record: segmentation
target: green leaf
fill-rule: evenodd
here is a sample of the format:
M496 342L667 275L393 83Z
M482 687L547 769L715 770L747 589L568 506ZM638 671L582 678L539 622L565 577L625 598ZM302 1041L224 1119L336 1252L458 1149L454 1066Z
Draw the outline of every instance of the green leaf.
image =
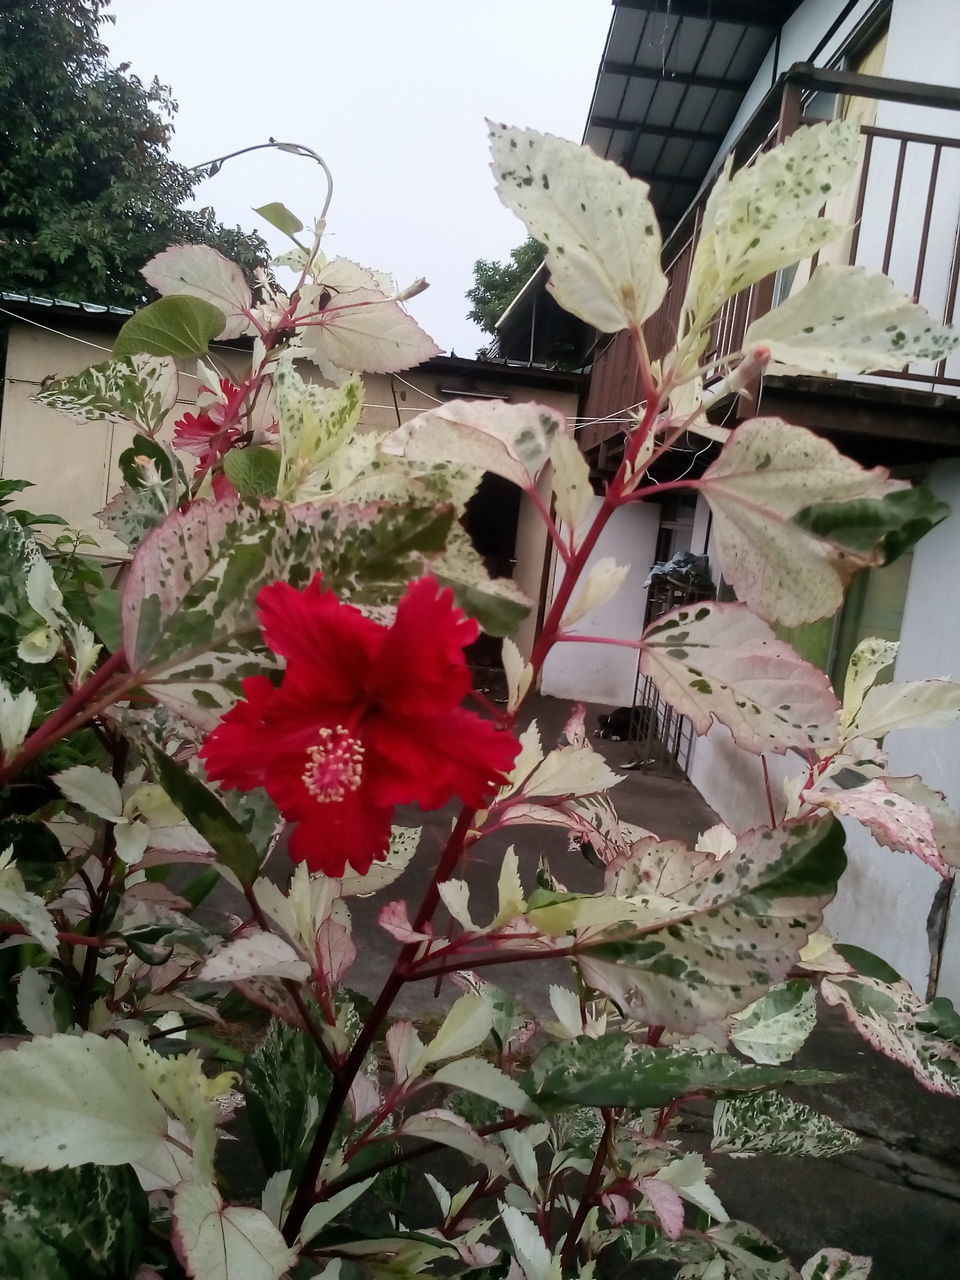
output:
M832 1073L813 1070L745 1064L730 1054L678 1050L638 1044L625 1034L617 1032L594 1038L584 1036L571 1041L551 1044L537 1058L521 1086L544 1109L570 1106L647 1108L664 1106L691 1093L723 1094L766 1089L788 1083L813 1084L828 1083L839 1078Z
M270 202L253 210L273 226L286 235L292 238L304 228L302 222L280 202Z
M0 820L0 852L12 848L14 862L27 891L48 898L70 877L71 867L57 838L45 824L23 817L11 816Z
M258 874L261 857L238 821L233 817L215 794L183 766L162 751L149 749L150 762L160 784L191 825L213 848L218 862L230 869L244 885L252 885Z
M859 1136L837 1124L828 1117L809 1107L772 1092L760 1093L730 1098L719 1103L714 1114L712 1151L730 1154L765 1154L787 1156L833 1157L855 1149L861 1142Z
M889 565L950 515L950 506L938 500L926 486L919 486L887 494L880 498L869 498L843 503L823 503L804 508L793 517L795 523L824 541L862 557L880 557L878 564Z
M74 376L59 380L41 389L34 399L78 422L105 421L115 423L134 422L154 435L176 402L178 387L177 369L173 359L165 355L134 354L92 366Z
M114 345L114 358L118 360L140 353L162 356L184 357L201 355L207 351L210 341L224 330L226 319L223 312L214 305L199 298L180 295L163 297L139 311L122 326Z
M146 1197L130 1168L86 1165L80 1168L28 1173L0 1164L0 1275L28 1280L100 1280L134 1275L142 1256L147 1215Z
M277 1020L273 1020L260 1044L248 1057L244 1073L246 1106L255 1139L268 1174L290 1169L294 1181L306 1155L308 1140L328 1097L331 1083L329 1074L310 1036Z
M115 652L122 646L122 627L120 611L121 601L121 590L110 587L100 587L91 602L93 629L97 637L105 646L108 651Z
M262 643L256 610L256 597L260 587L281 579L303 588L319 570L326 585L341 598L357 604L380 605L397 602L409 581L430 572L434 550L444 543L454 516L451 508L370 504L360 507L326 504L292 508L273 502L256 503L239 499L212 504L200 502L172 515L140 545L133 560L123 595L124 644L129 662L151 694L191 722L210 730L241 692L242 678L271 670L276 662Z
M671 899L674 909L659 924L618 926L574 945L582 978L646 1024L691 1031L743 1007L785 979L811 934L820 927L823 906L832 898L845 863L843 827L830 817L790 824L776 830L758 829L740 836L735 849L719 862L698 872Z
M901 976L895 969L879 956L855 945L842 943L834 943L835 949L861 976L875 978L883 982L892 984L901 981Z
M228 451L224 457L223 464L225 474L243 498L276 497L280 466L280 455L276 450L263 446L251 446L246 448L235 448Z

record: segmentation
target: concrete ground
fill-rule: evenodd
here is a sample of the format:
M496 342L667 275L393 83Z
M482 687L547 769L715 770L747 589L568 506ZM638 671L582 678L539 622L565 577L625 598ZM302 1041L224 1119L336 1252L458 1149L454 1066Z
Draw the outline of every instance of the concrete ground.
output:
M836 1011L824 1009L821 1024L801 1052L802 1063L843 1073L843 1083L795 1094L864 1137L860 1150L835 1160L713 1157L717 1190L729 1213L766 1231L799 1265L823 1245L874 1256L873 1280L952 1280L960 1275L960 1100L934 1095L918 1086L909 1072L873 1051ZM568 853L564 836L530 827L493 837L476 848L462 872L470 885L475 919L489 919L496 905L496 882L503 850L512 842L517 848L526 885L532 883L540 853L548 853L554 873L572 889L594 890L601 874L577 854ZM620 816L664 836L692 841L717 818L689 783L638 772L628 772L613 794ZM375 922L385 895L372 899L351 899L358 958L347 979L350 986L374 996L391 965L398 946ZM512 990L533 1013L545 1010L548 983L570 981L565 961L544 962L488 971L491 979ZM399 814L400 819L425 823L425 842L413 864L386 895L418 903L430 876L431 860L424 854L431 840L439 850L450 828L453 809L430 814ZM439 1017L457 993L448 983L437 996L431 982L405 990L394 1011L418 1018ZM555 742L569 711L568 704L540 696L531 700L530 713L539 720L545 745ZM694 1106L685 1113L683 1122L694 1145L707 1145L710 1108ZM630 759L629 745L599 741L595 744L615 768ZM596 714L609 708L590 708L588 729L596 728Z

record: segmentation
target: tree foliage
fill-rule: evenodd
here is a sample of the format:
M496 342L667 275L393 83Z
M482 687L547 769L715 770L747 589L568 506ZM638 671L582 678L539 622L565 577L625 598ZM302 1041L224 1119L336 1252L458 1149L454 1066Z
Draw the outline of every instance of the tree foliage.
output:
M184 210L197 178L168 156L176 104L156 77L146 85L125 66L111 67L100 34L109 0L6 0L0 10L0 251L4 264L1 284L8 289L116 304L138 305L148 293L138 271L146 261L170 243L200 242L216 246L248 268L263 260L266 248L259 236L219 225L212 209Z
M532 237L528 237L523 243L512 250L507 262L479 259L474 262L474 286L464 295L473 304L467 317L491 335L496 334L496 322L519 291L544 260L545 247Z

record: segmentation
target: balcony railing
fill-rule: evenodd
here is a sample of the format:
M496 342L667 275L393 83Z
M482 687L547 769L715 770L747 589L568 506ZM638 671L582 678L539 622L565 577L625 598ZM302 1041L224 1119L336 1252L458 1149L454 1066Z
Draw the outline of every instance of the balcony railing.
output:
M953 324L957 319L960 258L960 138L862 124L863 146L854 198L842 210L828 209L830 216L851 221L850 235L824 252L832 263L856 264L890 275L899 289L924 305L936 319ZM817 122L816 108L828 97L867 98L953 110L960 134L960 91L800 66L789 71L766 97L732 149L736 169L799 128ZM612 339L595 359L585 412L588 419L604 419L581 429L581 447L587 451L623 430L625 411L641 399L638 373L627 332ZM651 359L660 359L675 345L681 307L699 234L709 184L666 241L663 261L670 288L660 309L646 324L645 336ZM740 351L748 325L788 294L793 273L781 273L763 280L728 302L716 318L706 361ZM960 392L960 356L955 355L936 364L871 375L922 390Z

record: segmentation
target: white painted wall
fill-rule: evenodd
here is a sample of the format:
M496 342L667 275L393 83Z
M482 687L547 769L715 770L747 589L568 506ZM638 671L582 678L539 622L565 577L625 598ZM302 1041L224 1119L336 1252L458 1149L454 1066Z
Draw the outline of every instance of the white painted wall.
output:
M655 504L636 503L614 512L588 562L587 569L600 558L613 556L617 563L631 565L627 579L613 599L590 613L575 628L581 634L636 640L641 633L647 592L642 583L654 561L661 509ZM560 698L618 705L631 705L634 697L638 658L637 650L613 645L563 643L555 646L545 662L541 683L541 692ZM560 578L556 565L550 598L554 596ZM597 511L599 498L594 503L591 516Z
M773 42L738 112L718 153L719 161L723 158L779 75L797 62L810 62L812 54L837 17L842 6L839 0L806 0L782 28L778 57ZM816 65L826 67L832 63L859 22L870 12L875 0L861 0L816 60ZM927 4L929 0L906 0L915 7ZM895 0L895 6L904 0Z

